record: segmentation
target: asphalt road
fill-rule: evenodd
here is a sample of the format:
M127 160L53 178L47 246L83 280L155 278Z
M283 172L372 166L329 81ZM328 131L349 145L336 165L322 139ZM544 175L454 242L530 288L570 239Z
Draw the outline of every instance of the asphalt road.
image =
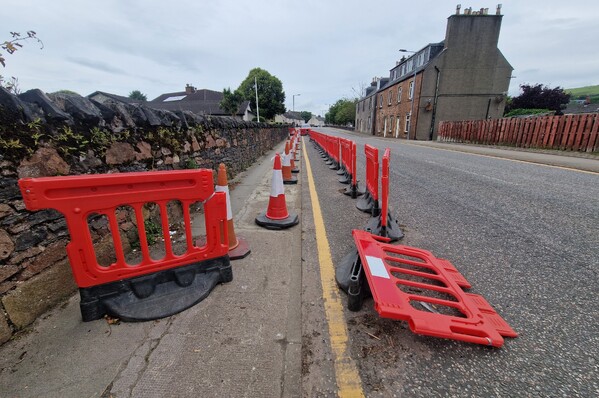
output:
M599 287L597 275L599 264L599 175L558 168L418 146L401 141L363 136L338 130L320 129L325 133L348 137L358 143L358 179L364 181L364 143L379 147L380 157L385 147L391 148L390 208L407 235L401 243L430 250L437 256L450 260L472 285L471 292L482 295L519 334L518 338L508 339L500 349L413 335L405 323L380 319L373 309L371 298L357 314L346 311L352 357L357 361L365 396L545 396L584 397L599 396ZM352 249L351 229L363 227L369 217L354 208L355 201L337 191L345 186L336 182L338 176L325 165L311 144L307 144L305 153L310 157L334 264ZM326 397L331 391L326 380L319 384L313 368L307 367L303 382ZM322 363L330 353L324 349L310 352L310 363ZM322 331L315 327L304 327L304 344ZM305 240L302 252L314 251L313 242Z

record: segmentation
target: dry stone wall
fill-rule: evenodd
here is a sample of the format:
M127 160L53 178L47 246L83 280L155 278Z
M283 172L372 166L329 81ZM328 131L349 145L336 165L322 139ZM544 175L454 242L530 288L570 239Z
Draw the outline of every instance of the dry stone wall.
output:
M40 315L77 290L70 271L65 248L70 238L62 214L53 210L30 212L25 209L17 183L20 178L49 176L199 168L216 169L219 163L226 163L230 179L248 167L287 136L287 127L198 115L185 111L176 113L118 102L98 103L77 95L65 94L47 95L35 89L15 97L0 87L0 344L9 339L14 332L30 324ZM106 225L99 222L90 224L100 258L103 238L107 236ZM111 245L104 245L107 251L111 249Z

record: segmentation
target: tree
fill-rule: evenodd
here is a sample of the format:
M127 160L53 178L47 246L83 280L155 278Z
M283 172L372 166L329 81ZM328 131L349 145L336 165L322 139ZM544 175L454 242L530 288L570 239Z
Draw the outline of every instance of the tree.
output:
M300 114L302 119L307 123L312 117L312 113L308 111L302 111Z
M325 119L326 123L334 124L339 125L346 125L355 122L355 111L356 107L357 99L339 99L335 104L330 107L329 112L325 115Z
M36 31L27 31L27 36L23 36L23 38L19 32L10 32L12 39L6 41L0 45L1 48L9 54L12 54L18 50L18 49L23 47L20 42L28 40L36 40L40 45L40 49L43 49L43 43L40 39L36 37ZM3 67L7 66L5 64L6 59L2 55L0 52L0 63Z
M258 101L260 115L266 119L272 119L275 115L280 114L285 112L285 94L280 80L276 77L272 75L267 71L259 68L253 68L245 79L236 90L243 100L249 100L252 109L256 109L255 86L255 80L257 81Z
M219 105L225 111L233 116L237 113L239 107L243 100L238 90L232 92L230 88L225 88L223 91L223 98Z
M80 94L71 90L66 89L62 89L52 93L50 94L67 94L76 95L80 95Z
M570 100L570 94L565 93L561 87L550 88L541 84L536 84L532 85L526 84L520 85L521 93L519 96L513 97L506 107L505 114L515 109L548 109L554 111L559 115L561 111Z
M36 31L28 31L27 36L21 37L20 32L10 32L12 39L6 41L0 45L0 48L10 54L14 54L18 49L23 47L20 42L28 40L36 40L40 45L40 49L43 49L43 43L40 39L36 37ZM0 87L2 87L16 95L20 93L18 78L13 76L7 80L0 74ZM2 53L0 53L0 63L4 67L6 67L6 59L4 58Z
M140 91L138 90L134 90L129 93L128 97L131 99L142 101L144 102L147 101L147 96Z

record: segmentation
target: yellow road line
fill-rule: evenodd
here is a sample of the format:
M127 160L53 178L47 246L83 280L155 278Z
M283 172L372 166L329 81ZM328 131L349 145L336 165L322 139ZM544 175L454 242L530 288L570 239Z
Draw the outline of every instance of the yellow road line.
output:
M554 168L570 171L578 172L596 175L599 173L593 171L577 169L570 167L553 165L537 162L517 159L513 159L499 156L483 154L472 152L464 151L456 149L442 148L431 146L414 144L405 142L404 145L409 145L422 148L429 148L439 150L469 154L483 157L487 157L496 159L500 159L509 161L530 164Z
M307 175L313 211L321 281L323 293L324 303L332 350L334 355L334 365L339 397L364 397L360 377L355 363L352 359L347 345L348 335L342 304L335 281L335 273L321 210L309 159L305 150L306 140L302 139L304 150L305 167Z

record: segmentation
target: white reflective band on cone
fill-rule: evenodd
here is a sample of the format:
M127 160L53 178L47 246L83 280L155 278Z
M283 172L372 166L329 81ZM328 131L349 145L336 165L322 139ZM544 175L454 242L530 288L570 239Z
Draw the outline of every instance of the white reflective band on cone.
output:
M286 154L281 155L282 161L282 166L291 166L291 153L288 155L284 155Z
M277 197L280 195L285 193L284 188L283 179L281 170L273 170L273 175L271 189L271 197Z
M228 186L222 186L216 185L215 188L215 192L225 192L226 194L227 217L227 220L231 220L233 219L232 215L232 211L230 199L230 195Z

